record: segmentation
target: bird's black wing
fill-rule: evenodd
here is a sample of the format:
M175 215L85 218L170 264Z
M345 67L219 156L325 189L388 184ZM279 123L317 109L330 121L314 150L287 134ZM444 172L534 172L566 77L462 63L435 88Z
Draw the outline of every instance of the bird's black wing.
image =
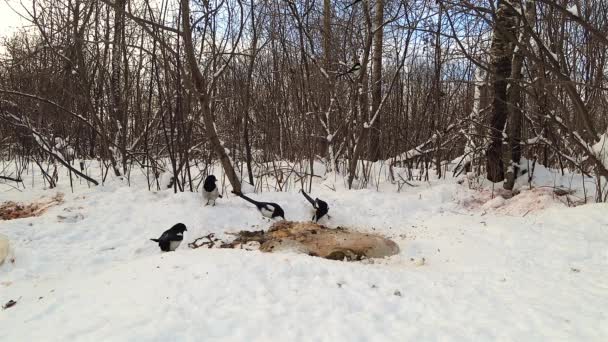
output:
M329 210L327 202L324 201L317 198L315 202L316 203L316 207L327 212Z
M313 220L317 221L327 214L329 209L327 203L317 198L315 202L316 204L316 210L315 215L313 218Z
M327 215L328 211L328 209L326 208L318 208L316 211L315 216L315 220L317 221L319 220L326 215Z
M167 240L161 240L159 241L159 245L162 251L170 251L170 240L166 239Z
M275 203L267 203L269 204L274 208L272 216L272 218L279 217L285 219L284 214L284 212L281 206Z
M171 232L169 231L165 231L158 239L154 239L153 241L157 241L162 251L169 251L170 247L170 238Z
M159 238L159 242L162 241L170 241L172 233L168 230L169 231L165 231Z

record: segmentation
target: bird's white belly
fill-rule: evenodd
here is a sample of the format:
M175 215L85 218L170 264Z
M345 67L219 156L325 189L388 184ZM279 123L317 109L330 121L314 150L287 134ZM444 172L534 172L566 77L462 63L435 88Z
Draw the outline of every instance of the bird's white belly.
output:
M219 196L219 192L217 186L213 191L209 192L208 192L203 189L203 196L205 200L214 200L218 198Z
M260 209L260 211L262 214L264 216L268 218L272 218L272 216L274 212L274 210L269 210L268 208L264 207Z
M328 215L326 214L324 215L320 218L315 218L317 219L317 223L323 224L325 223L329 223Z
M171 251L173 251L177 249L181 243L181 241L171 241L169 246Z

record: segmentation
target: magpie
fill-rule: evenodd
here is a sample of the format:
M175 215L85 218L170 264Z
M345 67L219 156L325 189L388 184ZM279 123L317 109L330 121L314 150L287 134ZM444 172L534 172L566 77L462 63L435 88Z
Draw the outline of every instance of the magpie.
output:
M355 59L354 63L348 71L343 72L338 75L339 77L344 76L348 76L349 78L351 77L348 75L353 75L355 79L358 78L361 67L361 63L356 60Z
M280 205L270 202L259 202L252 199L246 196L241 193L233 192L238 196L242 198L255 205L260 213L265 217L273 219L280 217L285 221L284 212Z
M329 217L328 212L329 208L327 203L324 201L317 198L316 197L314 201L302 188L301 192L304 196L311 204L315 210L315 214L313 215L312 220L313 221L317 222L325 216Z
M161 250L165 252L169 251L173 251L177 249L183 239L183 233L187 230L185 225L181 223L177 223L172 227L164 232L158 239L149 239L158 243Z
M205 206L209 205L210 200L211 201L213 202L213 206L215 206L215 202L218 197L222 199L222 195L220 195L217 187L215 183L216 183L217 179L214 175L211 175L207 176L204 182L203 191L203 197L206 201L206 202Z

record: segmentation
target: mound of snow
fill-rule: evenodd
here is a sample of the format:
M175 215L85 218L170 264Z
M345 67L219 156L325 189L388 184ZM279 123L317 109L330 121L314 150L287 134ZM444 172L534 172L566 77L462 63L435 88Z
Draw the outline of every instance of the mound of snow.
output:
M468 210L474 211L479 210L488 211L496 214L500 214L510 216L524 216L530 213L540 212L546 209L554 207L565 207L565 200L558 197L553 193L554 187L542 187L530 189L521 189L519 194L505 199L503 196L507 196L508 192L501 190L497 190L493 191L484 189L474 192L466 193L460 196L458 200L459 205Z
M484 204L482 207L482 209L495 209L504 205L506 201L502 196L498 196Z

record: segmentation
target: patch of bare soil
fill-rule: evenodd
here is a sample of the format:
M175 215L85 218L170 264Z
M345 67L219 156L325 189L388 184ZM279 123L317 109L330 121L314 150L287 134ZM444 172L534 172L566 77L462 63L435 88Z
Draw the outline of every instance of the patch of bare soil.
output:
M359 260L367 258L381 258L398 254L400 249L395 242L377 234L366 234L339 227L335 229L330 228L311 222L302 222L282 221L273 224L267 232L261 231L242 231L236 234L236 238L232 242L223 244L222 248L247 248L259 244L259 249L264 252L274 252L287 250L334 260Z
M40 216L50 208L63 203L64 194L59 193L51 198L42 199L36 202L27 204L8 201L0 204L0 220L10 220L23 218Z

